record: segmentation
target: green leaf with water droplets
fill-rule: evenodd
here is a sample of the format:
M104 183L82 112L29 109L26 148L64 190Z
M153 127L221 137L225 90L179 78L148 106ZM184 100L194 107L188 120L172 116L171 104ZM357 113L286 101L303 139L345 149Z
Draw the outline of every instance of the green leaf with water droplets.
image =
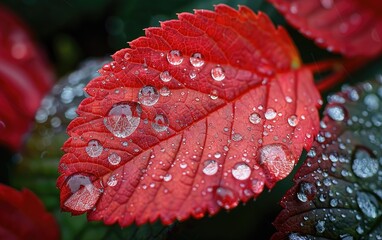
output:
M355 87L346 87L343 91L328 98L329 103L325 110L320 132L308 155L307 159L294 178L295 184L283 198L281 203L284 209L277 218L274 223L278 231L272 239L342 239L382 239L381 209L382 199L382 173L381 169L382 151L382 100L382 77L378 76L375 80L363 83Z

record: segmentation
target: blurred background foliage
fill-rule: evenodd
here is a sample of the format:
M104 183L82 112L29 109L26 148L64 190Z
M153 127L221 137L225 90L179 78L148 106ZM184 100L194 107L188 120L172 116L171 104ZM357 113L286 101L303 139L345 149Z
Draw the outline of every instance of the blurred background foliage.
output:
M63 239L229 239L268 239L275 230L271 224L281 209L278 203L285 192L292 184L291 178L294 174L281 182L270 192L265 191L258 199L241 205L230 212L222 211L215 216L197 220L191 219L165 228L159 223L149 224L139 227L133 226L123 229L118 226L105 226L99 222L88 223L85 215L72 217L67 213L61 213L59 206L59 193L55 186L59 160L63 153L60 149L63 143L67 139L66 128L71 119L75 118L75 109L84 97L82 90L86 83L96 75L98 70L105 61L110 61L109 56L119 49L127 47L127 42L145 34L143 29L152 26L159 26L159 21L176 18L176 13L187 11L191 12L195 9L213 9L213 4L224 3L235 8L239 5L245 5L256 11L266 12L276 24L285 25L285 21L270 4L262 0L214 0L210 1L200 0L193 1L181 0L156 1L152 0L113 0L2 0L2 4L11 9L28 24L35 38L45 51L57 75L57 83L50 95L43 100L42 105L36 116L36 122L31 133L26 138L25 148L21 153L13 154L3 148L2 153L14 167L2 167L2 175L7 175L12 186L19 188L29 188L41 198L48 210L53 213L60 225ZM315 46L312 41L306 39L286 25L300 51L304 62L313 62L323 58L335 56Z

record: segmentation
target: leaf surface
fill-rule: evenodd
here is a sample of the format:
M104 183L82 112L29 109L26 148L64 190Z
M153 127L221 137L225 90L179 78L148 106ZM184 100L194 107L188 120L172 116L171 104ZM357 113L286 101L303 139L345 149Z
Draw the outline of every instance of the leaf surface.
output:
M317 44L331 51L338 52L349 57L361 56L366 57L372 57L381 53L382 49L382 3L378 0L313 0L309 1L301 0L268 0L281 12L282 12L288 21L307 37L314 39Z
M381 127L382 123L381 104L382 91L381 78L377 81L366 82L355 87L348 87L344 91L329 98L330 102L325 111L325 115L321 124L321 129L306 161L296 174L294 178L295 184L286 194L281 202L284 209L277 218L274 223L278 231L272 239L301 239L361 239L379 239L382 233L381 218L381 169L382 143L380 137L382 133Z
M224 5L218 5L214 11L198 10L193 14L181 13L178 20L163 22L160 28L146 28L146 35L130 43L130 48L119 51L112 57L116 60L100 69L101 76L93 80L85 88L90 97L81 103L78 109L78 116L68 127L69 139L64 145L65 154L60 161L60 176L56 184L61 190L61 205L64 210L77 214L88 212L89 220L102 220L108 224L118 223L124 227L135 221L140 224L160 218L166 225L177 219L183 220L191 216L201 218L205 213L214 214L222 207L229 209L235 207L240 200L245 201L260 194L265 184L269 188L289 174L301 153L303 147L309 148L318 127L318 108L320 97L313 84L311 72L304 68L297 68L300 64L299 56L283 28L275 28L267 16L262 13L257 15L245 7L240 7L238 11Z
M17 150L21 147L24 134L25 134L34 118L37 109L44 95L51 87L53 78L52 72L45 59L31 37L25 25L14 15L2 6L0 6L0 110L0 144L8 146L13 150Z
M3 239L53 239L51 240L59 239L59 230L54 218L45 209L41 201L29 190L25 189L20 192L12 188L2 184L0 184L0 207L1 211L0 218L0 238Z

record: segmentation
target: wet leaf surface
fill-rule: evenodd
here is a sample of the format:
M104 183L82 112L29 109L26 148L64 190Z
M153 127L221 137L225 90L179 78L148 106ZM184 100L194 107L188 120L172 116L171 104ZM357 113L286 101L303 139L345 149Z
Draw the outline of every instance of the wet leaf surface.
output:
M0 218L0 238L3 239L53 239L51 240L59 239L59 228L52 215L49 214L45 209L41 201L30 191L26 189L19 191L0 183L0 207L1 211Z
M51 86L53 81L53 77L52 72L41 52L36 45L27 28L21 20L8 10L0 6L0 109L0 144L8 147L15 151L19 150L23 142L24 135L27 131L33 121L35 113L42 99Z
M381 53L382 49L382 16L381 18L382 5L379 0L334 0L313 0L309 1L299 0L268 0L273 3L278 10L282 12L288 21L307 37L314 39L316 43L330 51L338 52L346 56L352 57L357 56L372 57Z
M312 148L309 152L307 159L294 178L295 186L287 192L281 203L284 208L274 223L278 231L272 239L340 239L378 239L382 238L381 215L381 201L382 197L381 178L381 168L382 144L381 140L382 110L382 79L379 75L376 80L360 84L356 87L347 87L341 92L329 97L329 103L325 110L325 115L321 123L321 129Z
M320 97L313 84L311 72L300 66L299 56L283 28L275 29L267 16L261 13L256 15L247 8L241 6L238 12L224 5L218 5L214 11L199 10L192 14L184 13L179 15L179 20L163 22L160 28L148 28L145 36L130 43L131 48L117 52L112 63L104 65L100 71L101 76L90 82L85 89L90 96L81 103L78 109L78 116L68 127L69 139L64 145L65 154L61 160L59 168L60 174L57 184L61 191L61 205L64 210L77 214L87 212L89 220L102 220L107 224L119 223L123 227L134 222L140 224L160 218L167 225L178 219L183 220L191 216L198 218L203 217L205 213L214 214L222 207L227 209L235 207L240 200L245 201L260 194L265 185L270 188L279 180L287 176L293 168L303 148L309 148L318 128L318 114L316 109L320 102Z

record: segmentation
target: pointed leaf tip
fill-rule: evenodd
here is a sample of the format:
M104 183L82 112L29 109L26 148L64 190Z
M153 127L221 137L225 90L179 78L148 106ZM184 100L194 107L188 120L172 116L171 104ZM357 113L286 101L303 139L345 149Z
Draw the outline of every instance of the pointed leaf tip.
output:
M176 219L185 220L191 216L199 218L207 214L216 214L220 208L231 209L241 202L260 195L265 185L271 187L279 180L289 174L304 148L309 148L318 128L318 116L317 109L320 97L313 84L311 72L305 68L291 69L291 62L299 55L285 31L275 28L266 15L240 11L219 4L214 12L198 10L193 14L179 14L179 20L164 21L161 28L149 28L146 36L133 41L129 48L118 51L113 57L114 61L106 65L100 70L101 76L92 80L85 89L90 96L79 105L78 116L70 125L68 131L70 137L63 148L66 153L60 161L66 168L61 170L57 185L61 191L61 203L64 210L77 214L87 212L89 220L102 220L108 224L118 223L123 227L135 222L141 224L161 219L163 223L170 224Z

